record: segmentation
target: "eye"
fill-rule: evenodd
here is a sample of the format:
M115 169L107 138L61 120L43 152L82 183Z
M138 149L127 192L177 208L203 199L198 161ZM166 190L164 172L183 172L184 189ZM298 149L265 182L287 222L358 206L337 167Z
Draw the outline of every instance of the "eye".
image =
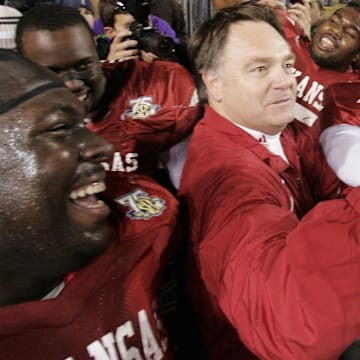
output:
M334 17L331 17L327 20L330 20L328 21L335 24L339 23L338 19Z
M252 69L252 72L262 73L263 72L266 70L266 67L262 65L258 66L256 66L256 67Z
M53 135L67 135L72 131L72 127L67 123L58 123L52 126L47 129L47 132L52 134Z
M80 64L76 67L77 72L78 71L85 71L91 68L93 64L92 62L88 62Z
M294 74L295 72L294 63L292 62L288 62L290 63L285 63L284 67L285 67L286 72L289 74Z
M358 32L352 28L347 28L346 26L345 31L345 33L351 37L352 39L356 39L358 35Z

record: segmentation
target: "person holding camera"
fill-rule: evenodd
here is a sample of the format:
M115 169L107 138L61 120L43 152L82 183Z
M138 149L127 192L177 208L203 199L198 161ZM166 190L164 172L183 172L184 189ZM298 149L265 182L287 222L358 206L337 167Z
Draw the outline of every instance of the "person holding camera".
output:
M174 31L167 22L150 14L150 5L148 1L131 1L99 0L99 7L100 18L97 22L95 29L96 33L103 32L109 41L106 59L110 61L123 60L139 57L143 60L151 62L156 59L176 60L174 52L175 44L180 43ZM127 41L134 40L131 42Z

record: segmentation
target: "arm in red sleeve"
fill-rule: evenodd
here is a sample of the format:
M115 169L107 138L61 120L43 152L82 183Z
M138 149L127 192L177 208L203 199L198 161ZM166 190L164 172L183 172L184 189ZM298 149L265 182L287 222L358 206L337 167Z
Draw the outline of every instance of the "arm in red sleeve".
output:
M308 359L325 360L338 359L343 351L360 335L360 195L360 189L353 190L345 199L331 200L318 204L299 222L295 215L271 196L265 183L261 186L261 180L250 181L231 178L233 198L203 199L209 205L222 204L210 210L208 230L199 246L198 253L200 271L207 288L217 299L224 313L235 328L241 340L261 359ZM215 193L225 194L230 181L224 181ZM209 188L205 193L211 193Z

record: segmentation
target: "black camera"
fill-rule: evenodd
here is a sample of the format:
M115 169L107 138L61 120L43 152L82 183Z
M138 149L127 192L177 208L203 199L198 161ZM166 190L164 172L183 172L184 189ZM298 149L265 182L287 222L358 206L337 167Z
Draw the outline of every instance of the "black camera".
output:
M124 40L128 39L132 39L138 41L138 48L156 55L160 58L166 60L176 60L175 51L175 46L174 42L170 37L164 36L155 28L149 27L144 27L143 23L136 21L129 27L132 34Z
M128 12L134 16L135 20L130 26L131 35L124 38L122 41L131 40L136 40L138 43L137 48L157 55L159 59L175 61L179 61L179 53L182 57L183 50L179 48L181 46L175 43L172 38L162 35L157 28L152 27L149 22L151 5L151 0L118 0L113 9L113 14ZM100 59L106 59L109 49L110 43L101 37L97 39L97 49Z

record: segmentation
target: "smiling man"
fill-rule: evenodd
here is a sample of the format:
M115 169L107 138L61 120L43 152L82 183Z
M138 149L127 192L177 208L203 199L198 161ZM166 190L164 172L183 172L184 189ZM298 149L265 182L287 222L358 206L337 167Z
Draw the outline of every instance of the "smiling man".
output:
M330 200L341 193L343 186L328 167L317 147L299 130L297 122L293 124L296 87L294 68L295 58L271 9L260 5L245 5L220 10L193 34L189 43L190 57L194 62L201 92L207 103L204 116L196 126L190 142L179 191L189 213L189 293L208 359L247 359L338 360L348 345L360 335L359 286L360 257L359 206L360 188L354 188L346 197Z
M40 298L44 296L57 285L66 274L87 264L106 248L108 241L105 220L109 214L109 208L95 195L105 189L105 174L101 165L111 154L112 147L109 143L87 130L82 124L84 114L82 105L55 76L7 52L2 52L0 61L1 75L1 173L7 174L1 187L2 208L1 213L2 242L1 273L3 286L0 297L0 302L3 306Z
M352 0L348 5L339 9L326 19L317 24L313 29L311 42L304 38L293 38L288 40L297 56L295 67L295 75L298 83L297 90L297 102L295 114L296 119L304 124L304 130L309 132L317 141L323 125L321 118L326 110L324 108L327 101L325 91L329 86L339 83L348 83L357 84L357 91L360 92L360 75L359 71L360 57L360 0ZM338 88L342 95L346 97L347 87L343 86Z
M109 161L108 170L121 176L125 173L140 173L155 176L157 172L158 158L159 151L167 150L178 143L191 133L193 127L200 117L201 112L193 79L189 72L179 64L167 61L155 61L150 63L139 60L133 60L111 63L105 62L102 67L97 55L91 30L77 10L57 5L49 5L30 9L23 17L17 28L17 43L18 51L28 58L56 72L64 81L66 85L88 108L89 128L114 143L115 151L113 158Z
M90 131L83 124L84 108L77 98L68 90L55 74L9 50L0 50L0 169L2 174L0 220L1 233L0 250L0 358L63 360L150 358L155 359L170 359L169 345L158 311L157 297L162 268L166 262L170 238L176 224L176 200L150 179L143 176L124 177L112 187L111 207L118 209L112 215L112 222L107 221L111 208L104 202L105 172L101 163L111 156L113 146L104 139Z

